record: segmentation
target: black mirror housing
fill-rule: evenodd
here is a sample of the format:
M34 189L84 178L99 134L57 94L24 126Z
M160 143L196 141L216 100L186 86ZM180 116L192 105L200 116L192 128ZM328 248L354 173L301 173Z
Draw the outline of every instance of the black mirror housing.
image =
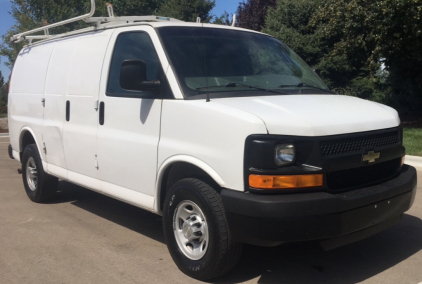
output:
M145 62L141 60L126 60L122 62L120 74L120 85L122 89L134 91L152 91L157 89L160 85L160 81L147 81L146 78L147 73L146 66Z

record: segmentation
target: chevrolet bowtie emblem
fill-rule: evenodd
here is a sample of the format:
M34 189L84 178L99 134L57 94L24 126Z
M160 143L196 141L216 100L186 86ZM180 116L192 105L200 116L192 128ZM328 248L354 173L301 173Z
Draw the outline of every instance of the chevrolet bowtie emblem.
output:
M363 155L362 161L365 162L371 163L373 162L380 157L380 153L379 152L369 151L368 152L368 153Z

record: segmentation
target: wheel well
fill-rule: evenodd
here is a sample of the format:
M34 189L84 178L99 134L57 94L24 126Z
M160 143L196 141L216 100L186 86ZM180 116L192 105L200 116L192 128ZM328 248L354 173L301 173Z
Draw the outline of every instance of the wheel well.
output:
M35 140L31 133L29 131L25 131L25 132L22 137L21 142L20 155L22 160L22 154L27 145L32 144L36 144Z
M220 192L220 187L213 179L213 178L204 171L198 167L192 164L184 162L176 162L168 167L164 172L161 184L160 191L160 210L163 210L164 201L167 193L170 188L178 181L185 178L196 178L201 180L209 184L219 192Z

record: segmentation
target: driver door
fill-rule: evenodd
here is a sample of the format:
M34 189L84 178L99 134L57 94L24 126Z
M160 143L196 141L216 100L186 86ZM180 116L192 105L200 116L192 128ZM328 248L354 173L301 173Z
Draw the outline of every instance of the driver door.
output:
M113 35L109 47L109 61L104 63L110 68L105 68L107 72L103 73L102 90L100 94L100 106L97 137L97 148L99 177L101 181L103 193L108 194L145 208L153 208L156 177L158 143L160 135L160 123L162 99L156 94L146 92L125 90L120 85L120 71L122 64L125 60L141 60L146 63L147 73L147 80L158 80L163 69L151 38L150 33L155 33L151 27L133 27L117 30Z

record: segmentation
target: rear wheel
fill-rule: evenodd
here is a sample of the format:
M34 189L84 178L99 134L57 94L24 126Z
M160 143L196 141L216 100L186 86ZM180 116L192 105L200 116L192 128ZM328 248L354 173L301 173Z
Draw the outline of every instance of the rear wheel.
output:
M31 144L25 147L22 157L22 176L25 189L28 196L32 201L37 203L46 201L52 198L57 191L58 185L58 179L44 172L42 164L42 161L37 148L35 144Z
M163 215L163 225L164 233L168 248L173 259L181 271L194 278L202 280L206 280L217 277L231 270L235 265L240 257L241 249L241 244L233 241L230 232L227 222L224 209L221 198L214 188L200 180L191 178L181 180L172 186L165 199Z

